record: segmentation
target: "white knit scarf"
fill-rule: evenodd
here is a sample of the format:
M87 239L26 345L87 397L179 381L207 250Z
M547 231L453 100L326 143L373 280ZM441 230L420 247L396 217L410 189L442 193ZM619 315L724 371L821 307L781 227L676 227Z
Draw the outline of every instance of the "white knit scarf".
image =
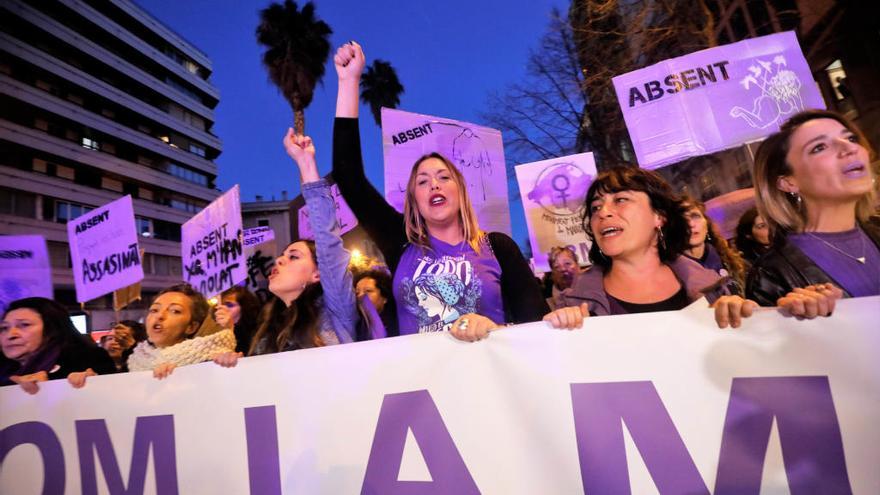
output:
M209 335L188 339L169 347L157 348L146 340L137 345L128 360L129 371L138 371L151 370L160 364L171 363L177 366L183 366L208 361L218 354L225 352L233 352L237 343L232 329L228 329Z

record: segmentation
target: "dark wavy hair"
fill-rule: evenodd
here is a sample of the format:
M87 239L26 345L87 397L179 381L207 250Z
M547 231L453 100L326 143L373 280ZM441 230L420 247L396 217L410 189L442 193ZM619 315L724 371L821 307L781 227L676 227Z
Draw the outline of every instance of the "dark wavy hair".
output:
M3 318L11 311L19 309L29 309L38 313L42 321L43 329L42 343L34 354L30 357L26 363L21 364L0 353L0 377L6 377L11 371L15 370L14 374L28 374L43 370L48 370L62 353L66 353L70 350L91 345L77 330L70 319L68 311L58 303L50 299L39 297L28 297L11 302L6 309Z
M241 286L233 286L222 293L220 297L221 301L225 298L229 297L233 298L240 308L240 315L238 323L234 323L234 331L237 343L236 350L240 352L246 352L249 350L252 338L257 330L261 308L261 304L257 296L246 288Z
M759 213L756 207L750 207L740 218L737 225L736 230L735 244L737 248L748 262L753 263L764 253L768 250L769 246L765 246L761 244L753 237L752 230ZM772 237L770 241L772 245Z
M601 252L589 224L592 214L590 204L596 199L607 194L625 191L636 191L645 193L649 197L651 208L663 217L665 222L661 228L664 239L663 243L658 242L658 251L661 262L670 262L680 256L688 246L689 228L684 216L685 208L681 199L672 189L670 185L656 172L634 167L616 167L599 174L590 186L586 195L582 225L592 243L589 253L591 262L607 270L613 261Z
M325 345L320 335L318 326L323 299L323 289L321 283L318 281L307 284L302 293L288 306L274 294L264 306L260 316L258 327L251 343L248 355L275 353L288 350L317 347ZM312 240L302 240L289 243L303 242L307 245L312 260L317 265L316 245ZM292 349L287 346L287 342L292 342Z

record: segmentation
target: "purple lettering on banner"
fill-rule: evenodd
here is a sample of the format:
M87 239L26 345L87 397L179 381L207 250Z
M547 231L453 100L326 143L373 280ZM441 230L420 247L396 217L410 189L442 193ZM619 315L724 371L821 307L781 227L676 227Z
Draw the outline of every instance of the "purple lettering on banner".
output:
M64 494L66 476L63 449L57 436L50 426L41 422L24 422L12 425L0 431L0 466L8 453L17 446L31 444L37 447L43 459L43 494Z
M715 495L742 494L759 494L761 486L761 478L773 420L776 419L784 464L791 494L851 494L840 429L827 376L804 377L734 378L724 428L715 489Z
M571 389L576 435L584 493L604 493L627 494L631 493L623 432L621 422L624 421L660 494L709 494L708 490L656 390L651 381L572 384Z
M480 493L456 447L430 394L426 389L410 392L386 395L381 408L362 488L361 495L386 494L424 495L429 494L476 494ZM408 429L412 429L433 481L397 481Z
M129 473L128 488L124 484L113 446L104 419L75 421L83 495L98 494L95 461L93 451L99 458L107 485L110 493L143 494L149 453L152 446L156 485L156 493L162 495L178 495L176 458L174 434L174 424L172 415L137 417L134 435L131 464Z
M261 406L244 409L245 419L250 493L256 495L268 495L281 494L281 484L276 415L274 406Z

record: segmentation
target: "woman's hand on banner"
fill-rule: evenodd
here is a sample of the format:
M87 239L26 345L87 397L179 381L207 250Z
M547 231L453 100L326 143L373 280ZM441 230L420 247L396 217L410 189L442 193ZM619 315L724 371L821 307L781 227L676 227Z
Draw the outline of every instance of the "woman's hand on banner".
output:
M213 357L213 362L217 364L222 367L231 368L236 366L239 358L243 357L243 353L239 352L225 352L218 354Z
M89 368L87 370L80 372L73 372L68 375L67 378L68 381L72 387L78 389L83 387L86 383L87 377L93 376L97 376L97 373L93 369Z
M38 382L47 381L49 380L47 371L40 371L35 373L24 375L14 375L10 376L10 380L15 383L20 385L25 392L31 395L36 394L39 390Z
M587 303L582 303L580 306L564 307L557 309L544 316L543 320L549 323L553 328L571 330L579 328L582 326L584 319L589 318L589 308Z
M711 305L715 312L715 320L719 328L723 329L728 327L737 328L741 327L742 319L750 317L758 306L757 302L734 295L727 295L719 298Z
M500 327L494 321L484 316L473 313L469 313L460 317L455 321L450 329L450 333L457 339L469 342L475 342L488 337L489 332Z
M809 319L819 316L831 316L837 300L843 297L843 290L830 283L812 285L802 288L796 288L777 301L777 306L792 316Z
M176 367L176 365L172 363L163 363L153 368L153 374L154 378L161 380L171 375L173 371Z

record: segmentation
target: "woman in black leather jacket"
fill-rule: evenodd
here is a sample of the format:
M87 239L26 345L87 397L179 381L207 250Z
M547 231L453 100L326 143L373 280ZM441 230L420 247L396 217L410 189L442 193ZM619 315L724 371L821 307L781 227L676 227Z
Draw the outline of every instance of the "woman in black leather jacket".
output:
M811 110L797 114L784 124L779 132L768 137L756 152L754 173L758 207L771 228L774 243L770 251L756 262L747 279L747 297L765 306L792 304L791 297L810 301L825 296L826 304L817 304L815 310L806 312L805 317L830 313L835 298L880 295L880 229L867 220L874 212L876 172L871 167L872 150L861 132L843 116L827 111Z

